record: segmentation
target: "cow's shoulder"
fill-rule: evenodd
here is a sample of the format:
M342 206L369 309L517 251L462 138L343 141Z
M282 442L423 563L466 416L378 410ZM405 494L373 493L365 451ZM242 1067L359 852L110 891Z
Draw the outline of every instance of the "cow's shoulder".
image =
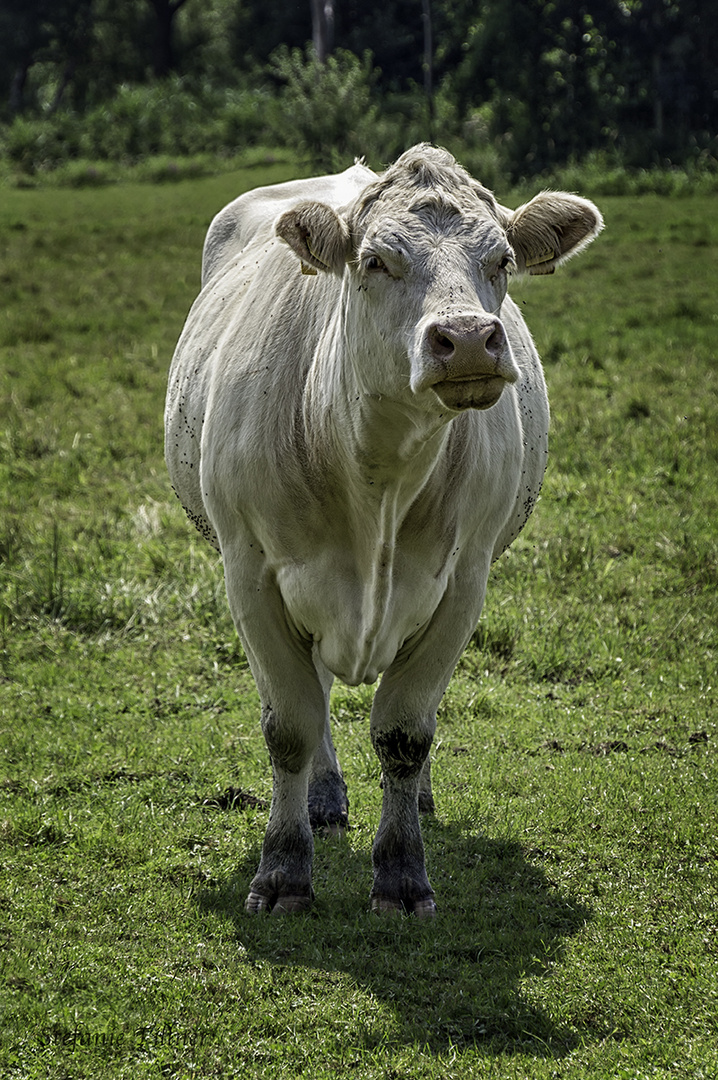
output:
M342 173L301 179L254 189L244 193L223 208L213 219L205 239L202 262L202 285L206 284L221 269L253 241L268 239L273 233L274 224L281 215L295 205L308 200L315 200L339 208L351 203L377 176L362 163L358 162Z

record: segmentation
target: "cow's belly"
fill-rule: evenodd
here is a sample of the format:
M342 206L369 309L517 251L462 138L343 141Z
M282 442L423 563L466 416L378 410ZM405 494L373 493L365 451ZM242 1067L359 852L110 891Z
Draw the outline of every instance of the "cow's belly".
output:
M448 573L433 576L416 568L410 575L400 570L387 571L378 566L375 573L364 577L329 560L323 565L287 567L277 576L287 614L299 631L315 642L322 662L335 676L350 685L374 682L393 662L404 645L422 631L430 621L446 590Z

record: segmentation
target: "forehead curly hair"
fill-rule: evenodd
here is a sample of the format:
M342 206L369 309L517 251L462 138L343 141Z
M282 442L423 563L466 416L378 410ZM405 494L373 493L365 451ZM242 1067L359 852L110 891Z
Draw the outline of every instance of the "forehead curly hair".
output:
M412 147L362 192L352 210L349 223L350 231L355 234L365 224L373 209L382 203L387 209L406 208L427 197L436 204L445 201L452 210L474 212L483 206L497 220L501 220L500 210L492 193L471 176L448 151L423 143Z

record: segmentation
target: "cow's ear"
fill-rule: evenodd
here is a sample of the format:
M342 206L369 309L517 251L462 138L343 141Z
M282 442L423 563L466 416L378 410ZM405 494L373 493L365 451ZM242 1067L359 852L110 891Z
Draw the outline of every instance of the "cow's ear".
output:
M285 212L276 222L276 234L286 241L300 258L303 272L312 274L318 271L328 271L341 275L349 257L351 248L349 229L345 220L327 205L319 202L303 202Z
M595 238L603 227L603 218L595 205L590 201L571 194L556 192L543 192L514 211L504 210L508 238L515 252L518 271L531 274L552 274L557 266L579 252Z

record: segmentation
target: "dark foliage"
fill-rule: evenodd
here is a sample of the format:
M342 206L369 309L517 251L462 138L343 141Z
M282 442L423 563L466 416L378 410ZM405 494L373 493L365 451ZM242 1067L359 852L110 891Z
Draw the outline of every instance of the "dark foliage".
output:
M260 116L267 142L286 140L285 83L275 57L295 54L314 39L331 44L337 56L372 57L366 84L379 125L384 124L380 152L389 152L388 129L487 150L516 177L542 171L600 150L616 162L635 167L692 163L715 169L718 122L718 6L706 0L446 0L247 0L85 0L0 0L0 118L9 124L17 115L47 120L63 110L81 118L114 99L122 89L174 79L172 92L184 94L204 109L211 97L214 118L222 111L221 94L241 93L273 95L279 107ZM318 11L326 24L318 35ZM328 160L334 147L325 146L323 157ZM315 60L306 53L308 71Z

